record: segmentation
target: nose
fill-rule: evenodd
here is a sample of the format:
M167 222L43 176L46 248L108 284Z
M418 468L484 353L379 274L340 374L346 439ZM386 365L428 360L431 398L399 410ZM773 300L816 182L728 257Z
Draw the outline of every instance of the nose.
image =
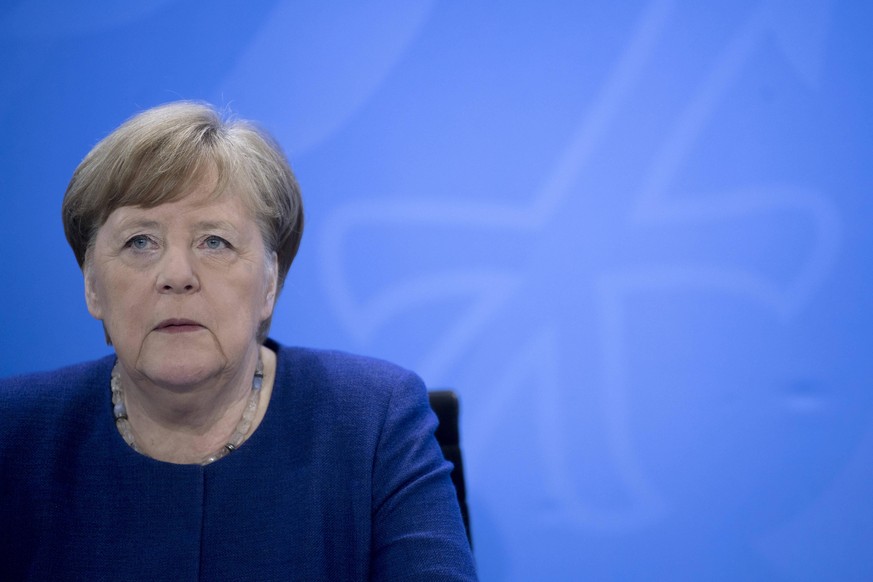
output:
M199 278L196 271L194 259L189 249L179 248L168 248L164 253L159 263L156 281L156 286L159 293L165 293L187 294L199 290L200 286Z

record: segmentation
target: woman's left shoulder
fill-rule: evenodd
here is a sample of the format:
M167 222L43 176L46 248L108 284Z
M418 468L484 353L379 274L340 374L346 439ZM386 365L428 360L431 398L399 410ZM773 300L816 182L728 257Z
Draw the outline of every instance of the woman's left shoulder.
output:
M291 370L310 376L321 376L334 378L338 380L350 380L376 382L382 383L393 380L404 382L420 380L415 373L401 366L382 359L335 350L298 347L287 347L274 343L270 347L277 352L278 372Z
M334 350L277 346L277 382L290 383L303 389L309 388L313 397L347 402L354 401L363 401L369 406L392 403L397 404L399 400L420 401L426 399L426 389L423 381L417 374L403 367L381 359Z

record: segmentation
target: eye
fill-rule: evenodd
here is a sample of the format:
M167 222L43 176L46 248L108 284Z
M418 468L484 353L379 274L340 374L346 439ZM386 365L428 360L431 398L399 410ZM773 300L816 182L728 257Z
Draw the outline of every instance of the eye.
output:
M220 237L215 235L211 235L206 238L203 243L203 246L210 250L221 250L226 248L230 248L231 245L224 239Z
M144 251L154 247L154 242L146 235L136 235L131 238L125 243L125 247L138 251Z

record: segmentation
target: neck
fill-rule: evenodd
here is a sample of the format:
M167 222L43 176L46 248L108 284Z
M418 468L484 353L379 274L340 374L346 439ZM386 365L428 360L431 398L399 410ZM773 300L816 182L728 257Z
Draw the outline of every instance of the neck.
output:
M258 363L259 353L255 352L236 374L223 375L186 387L164 387L141 381L134 381L119 364L118 382L121 388L130 434L124 438L142 453L159 460L176 463L203 463L214 459L216 452L225 453L224 447L233 437L240 443L252 433L260 422L266 409L275 371L275 353L262 347L259 352L264 366L263 383L259 391L253 391L253 380ZM247 413L250 422L243 426L244 434L238 439L241 421ZM251 406L256 408L246 413L246 408Z

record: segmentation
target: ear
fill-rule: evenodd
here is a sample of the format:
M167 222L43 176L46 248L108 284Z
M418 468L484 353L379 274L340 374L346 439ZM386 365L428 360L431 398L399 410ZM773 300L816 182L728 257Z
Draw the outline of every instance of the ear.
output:
M271 256L267 259L267 282L265 299L262 314L262 321L267 319L271 316L276 302L278 289L278 257L276 252L272 252Z
M94 273L90 266L86 264L83 270L86 303L90 314L97 320L103 320L103 307L100 295L97 291L94 279Z

